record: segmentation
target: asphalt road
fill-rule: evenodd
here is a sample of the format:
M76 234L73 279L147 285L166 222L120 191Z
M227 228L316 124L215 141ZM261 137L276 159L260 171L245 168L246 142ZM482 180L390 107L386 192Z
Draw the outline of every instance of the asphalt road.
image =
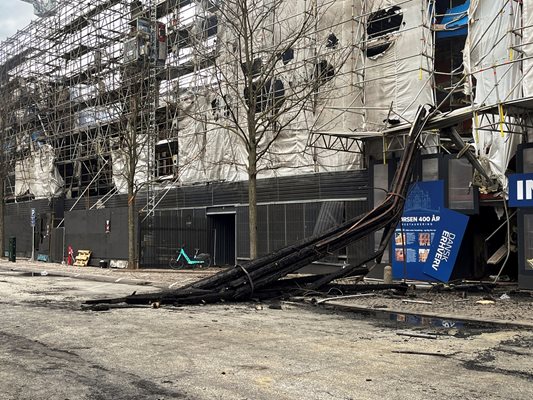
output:
M447 331L433 339L401 336L397 333L412 333L415 328L386 326L374 321L357 319L349 315L302 309L294 306L282 309L270 309L268 305L244 304L151 309L147 308L118 309L102 312L84 311L79 307L84 299L121 295L150 290L154 288L43 276L30 277L0 272L0 399L64 400L125 399L299 399L381 399L528 399L533 398L533 333L516 331L474 332Z

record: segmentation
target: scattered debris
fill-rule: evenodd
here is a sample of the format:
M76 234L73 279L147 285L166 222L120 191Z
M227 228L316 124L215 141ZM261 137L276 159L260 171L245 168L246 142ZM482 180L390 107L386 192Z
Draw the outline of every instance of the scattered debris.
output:
M314 304L318 304L316 305L330 301L338 300L343 299L347 299L365 297L371 297L376 295L376 293L360 293L362 294L349 295L333 297L317 300L318 299L314 298L310 301Z
M499 275L501 276L495 275L490 275L489 278L491 280L503 282L510 282L511 280L509 276L507 275Z
M406 332L397 332L397 335L400 336L405 336L418 338L431 339L437 339L438 337L437 335L433 334L416 333Z
M507 294L506 293L502 294L499 298L499 300L509 300L511 297Z
M402 300L402 303L417 304L419 304L432 305L433 303L432 301L418 300L413 300L406 299Z
M424 352L405 350L393 350L392 353L402 354L421 355L448 358L454 355L452 354L446 354L431 352Z
M432 286L431 290L435 292L456 291L466 293L491 293L496 286L494 283L463 283L459 284L439 284Z
M476 300L476 304L487 305L493 304L496 302L493 300L482 299L477 301Z

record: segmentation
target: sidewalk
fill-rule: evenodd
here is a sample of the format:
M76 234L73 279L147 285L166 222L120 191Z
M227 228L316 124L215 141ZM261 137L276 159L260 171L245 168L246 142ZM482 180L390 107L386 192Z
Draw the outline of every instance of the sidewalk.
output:
M221 270L217 268L213 268L202 270L142 269L137 270L108 268L102 268L89 266L85 267L76 267L63 264L32 261L22 258L18 258L16 263L10 262L3 258L0 261L0 271L9 271L23 273L32 273L53 276L62 276L90 280L138 285L148 285L165 289L177 287L188 284L212 275Z

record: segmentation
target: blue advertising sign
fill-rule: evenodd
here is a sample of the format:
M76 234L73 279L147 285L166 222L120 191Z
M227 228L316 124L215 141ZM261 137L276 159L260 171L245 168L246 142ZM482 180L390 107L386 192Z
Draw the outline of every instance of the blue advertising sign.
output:
M431 181L429 182L417 182L411 185L409 190L401 220L396 229L394 237L392 258L393 278L398 279L429 280L428 276L424 274L423 269L428 258L431 244L437 230L441 216L441 212L444 208L444 181Z
M533 173L529 173L527 174L517 174L509 175L509 206L514 207L533 207Z
M441 219L430 249L428 259L423 269L423 273L441 282L446 282L450 279L466 228L468 223L469 217L458 212L447 209L441 210Z
M444 181L439 181L413 183L410 188L401 220L396 229L394 237L392 258L393 278L398 279L407 279L429 281L447 281L452 273L454 265L468 221L468 216L444 208Z

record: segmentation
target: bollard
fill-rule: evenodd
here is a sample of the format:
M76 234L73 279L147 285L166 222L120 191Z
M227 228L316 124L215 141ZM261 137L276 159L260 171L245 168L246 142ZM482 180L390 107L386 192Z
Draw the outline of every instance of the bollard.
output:
M386 284L393 284L392 272L392 268L390 265L386 265L384 268L383 283Z
M11 262L16 262L16 237L11 237L9 238L8 253L8 260Z

